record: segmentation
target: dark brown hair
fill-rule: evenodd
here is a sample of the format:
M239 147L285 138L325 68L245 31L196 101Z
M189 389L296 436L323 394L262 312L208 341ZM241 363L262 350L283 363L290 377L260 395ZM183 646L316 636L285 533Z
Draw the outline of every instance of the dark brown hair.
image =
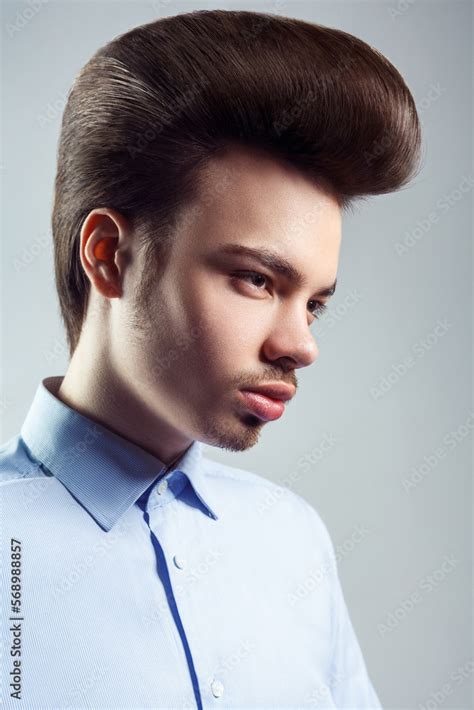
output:
M281 16L247 11L201 10L168 17L131 29L100 48L78 74L69 93L62 120L52 218L56 281L61 313L66 328L70 354L75 350L85 315L90 284L79 257L79 240L82 223L92 208L108 206L121 212L130 222L151 258L148 269L156 268L158 254L165 258L181 209L196 196L199 178L211 157L231 143L267 150L272 156L292 164L337 199L343 212L351 207L355 199L395 191L407 183L419 168L421 130L414 101L400 73L380 52L358 38L340 30Z

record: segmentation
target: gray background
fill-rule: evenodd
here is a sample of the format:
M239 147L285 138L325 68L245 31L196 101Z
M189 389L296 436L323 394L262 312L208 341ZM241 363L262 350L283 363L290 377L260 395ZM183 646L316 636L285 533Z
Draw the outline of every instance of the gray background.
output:
M327 525L339 555L339 570L349 610L374 685L385 708L468 708L472 706L472 674L471 456L473 417L471 381L471 331L472 109L472 5L468 2L358 2L174 2L59 2L3 3L3 63L2 254L1 441L17 434L40 379L67 371L67 351L54 288L50 224L57 140L66 94L77 72L97 48L118 34L162 15L207 8L251 9L287 15L343 29L363 39L384 53L401 71L417 102L423 126L424 152L422 171L410 186L392 195L373 198L345 219L337 293L321 322L320 355L313 367L298 371L299 392L282 419L265 427L259 445L244 453L230 453L205 446L208 457L259 473L296 491L316 508Z

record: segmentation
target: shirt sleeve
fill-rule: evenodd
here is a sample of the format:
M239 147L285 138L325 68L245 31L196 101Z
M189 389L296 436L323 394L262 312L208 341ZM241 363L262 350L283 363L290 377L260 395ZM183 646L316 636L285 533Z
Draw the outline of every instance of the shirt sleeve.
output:
M369 677L363 655L351 621L341 585L336 563L334 557L333 578L333 651L329 682L331 693L337 708L349 710L378 710L382 708L380 701Z

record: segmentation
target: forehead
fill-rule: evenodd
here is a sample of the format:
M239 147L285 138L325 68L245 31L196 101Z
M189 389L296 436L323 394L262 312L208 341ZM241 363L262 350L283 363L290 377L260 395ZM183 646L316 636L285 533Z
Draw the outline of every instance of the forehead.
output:
M337 268L341 236L341 211L335 199L323 192L297 170L269 156L263 151L238 148L230 148L225 154L212 159L201 174L198 197L178 241L187 252L218 250L235 243L251 247L269 250L286 258L295 268L309 279L314 279L316 268L320 277L334 280Z

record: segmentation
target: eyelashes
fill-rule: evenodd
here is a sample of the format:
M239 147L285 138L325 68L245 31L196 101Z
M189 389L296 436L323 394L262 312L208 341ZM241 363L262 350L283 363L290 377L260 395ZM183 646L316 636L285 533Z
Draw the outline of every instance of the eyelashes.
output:
M243 281L250 282L255 279L255 277L263 279L268 282L271 282L271 279L264 274L256 271L247 270L245 271L237 271L232 274L233 277ZM315 304L314 308L310 311L315 318L317 318L327 309L327 305L314 299L308 303L313 303ZM263 290L259 289L254 283L251 285L256 286L257 290Z
M323 312L327 310L327 305L321 302L315 300L316 305L314 309L311 311L314 315L315 312L319 314L314 317L319 317Z

